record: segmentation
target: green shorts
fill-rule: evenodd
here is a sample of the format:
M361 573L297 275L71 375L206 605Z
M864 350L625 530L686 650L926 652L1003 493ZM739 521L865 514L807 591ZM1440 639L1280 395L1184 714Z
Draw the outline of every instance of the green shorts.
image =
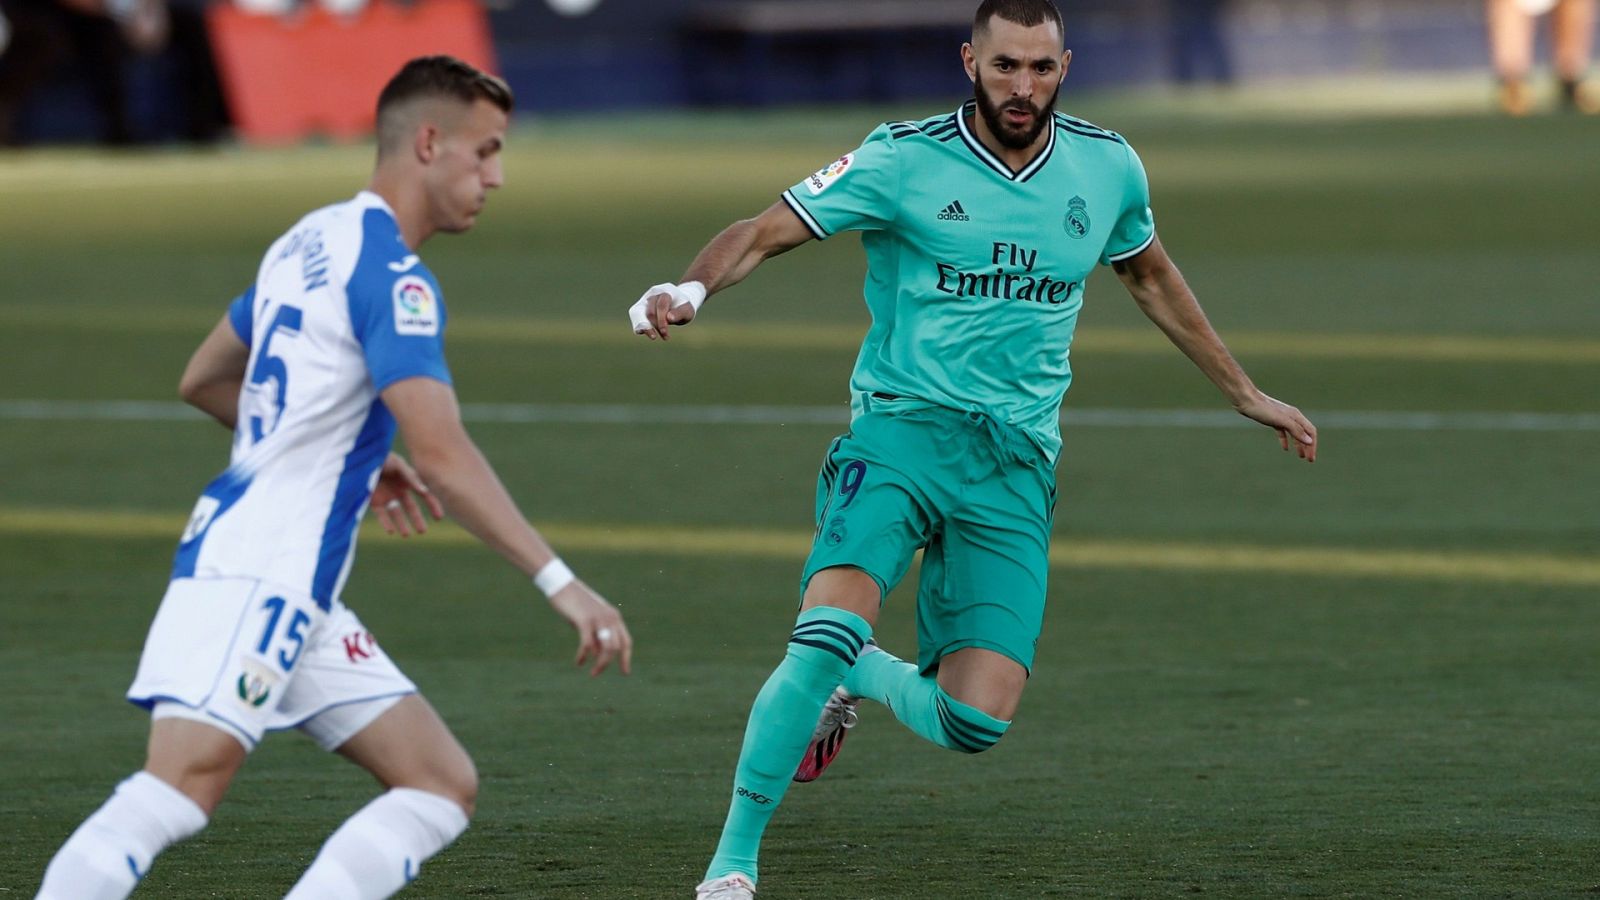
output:
M816 535L802 575L801 594L816 571L837 566L857 567L876 580L885 597L904 578L917 551L923 551L917 602L920 670L933 671L945 654L970 646L1002 653L1031 671L1045 606L1049 544L1055 495L1054 472L1041 452L1019 432L981 415L934 407L885 410L882 402L853 421L849 432L833 441L818 477Z

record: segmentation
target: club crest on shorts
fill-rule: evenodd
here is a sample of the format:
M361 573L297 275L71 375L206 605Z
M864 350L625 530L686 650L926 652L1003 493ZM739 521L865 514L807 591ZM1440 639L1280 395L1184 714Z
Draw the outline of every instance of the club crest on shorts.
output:
M1086 211L1086 201L1080 196L1074 196L1069 202L1069 209L1065 216L1063 224L1064 229L1072 239L1083 239L1089 232L1091 223Z
M405 275L395 281L393 289L394 321L396 334L431 336L438 334L439 328L438 305L431 286L426 279L415 275Z
M279 679L270 669L246 658L242 663L242 669L236 681L237 697L242 704L252 709L258 709L266 703Z
M841 515L835 515L827 522L824 538L828 545L835 546L842 544L848 535L845 517Z
M853 163L853 154L847 154L810 176L806 182L810 191L813 195L820 194L835 181L844 175Z

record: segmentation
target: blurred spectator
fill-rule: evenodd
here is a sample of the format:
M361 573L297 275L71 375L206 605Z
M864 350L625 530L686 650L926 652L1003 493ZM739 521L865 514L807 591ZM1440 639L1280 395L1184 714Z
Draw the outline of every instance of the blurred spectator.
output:
M1222 26L1227 0L1169 0L1172 20L1172 55L1175 80L1183 84L1192 84L1204 79L1219 84L1232 84L1234 76L1230 53L1222 33Z
M0 146L18 143L17 120L28 99L70 65L82 74L98 119L100 140L113 145L127 145L146 137L130 118L127 70L134 54L166 53L171 59L174 85L181 95L183 137L193 140L211 140L221 136L228 122L211 54L200 0L117 0L0 0L0 13L10 24L10 43L0 50Z
M183 139L193 142L209 143L223 138L227 133L231 122L207 27L205 10L209 0L167 0L170 31L167 53L173 64L176 86L180 94Z
M1487 17L1492 63L1500 83L1499 102L1504 112L1516 116L1526 115L1533 107L1529 78L1533 64L1536 17L1548 13L1551 21L1554 60L1563 108L1591 114L1600 113L1600 94L1584 82L1590 63L1596 18L1596 0L1487 0Z
M14 144L16 118L28 96L49 80L63 63L74 62L82 68L102 124L102 139L113 144L129 144L135 139L127 111L124 62L135 41L142 43L164 39L165 17L153 0L119 0L117 15L100 0L0 0L0 11L10 23L10 42L0 60L0 144Z

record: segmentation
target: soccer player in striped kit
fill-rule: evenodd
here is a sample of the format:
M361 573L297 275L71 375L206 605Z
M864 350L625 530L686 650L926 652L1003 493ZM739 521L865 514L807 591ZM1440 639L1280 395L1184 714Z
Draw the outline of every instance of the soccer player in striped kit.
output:
M1069 61L1059 12L1049 0L984 0L961 56L975 96L953 112L919 121L886 123L858 148L792 187L765 213L726 228L701 251L679 283L653 286L629 311L634 330L655 340L693 319L707 296L739 282L768 257L844 231L860 231L868 265L864 294L873 318L851 379L853 423L825 455L817 490L816 538L803 570L801 609L783 660L756 697L747 726L722 837L696 894L701 900L746 900L754 894L761 837L791 780L814 780L835 757L862 697L882 703L910 730L940 746L968 754L988 750L1006 733L1028 679L1044 613L1061 403L1071 379L1069 351L1088 276L1098 264L1111 266L1138 305L1245 416L1275 430L1284 449L1314 460L1317 432L1299 411L1260 392L1224 348L1156 235L1143 165L1122 136L1053 110ZM884 597L902 580L919 549L918 656L905 662L871 643L872 629Z
M47 868L39 894L41 900L103 900L128 896L162 849L201 830L264 731L293 728L369 770L388 789L335 831L289 896L295 900L361 900L391 896L416 876L422 863L465 830L479 789L474 764L446 725L340 599L353 559L357 528L369 504L386 528L404 533L426 528L419 500L437 517L446 512L530 577L578 633L578 662L597 674L615 661L627 673L633 644L619 611L573 575L521 513L463 427L442 348L446 316L439 284L415 252L434 234L468 231L502 177L501 155L513 97L503 82L453 58L413 59L388 83L377 102L378 157L369 187L350 200L309 213L269 248L251 285L194 353L179 384L183 398L234 430L230 464L203 492L181 537L168 590L152 624L129 699L152 712L147 762L68 838ZM389 449L397 431L404 437L416 469Z

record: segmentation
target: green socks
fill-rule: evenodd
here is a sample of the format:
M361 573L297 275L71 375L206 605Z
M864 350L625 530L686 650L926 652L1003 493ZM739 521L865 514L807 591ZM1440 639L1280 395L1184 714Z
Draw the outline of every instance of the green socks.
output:
M980 753L994 746L1004 734L1010 723L992 717L980 710L952 698L940 688L933 676L921 676L914 664L902 661L885 651L873 650L862 655L844 680L844 688L854 696L870 698L887 706L901 722L917 734L945 748L968 753Z
M757 855L762 834L782 798L809 743L825 702L850 670L871 634L871 627L863 618L844 610L824 606L802 611L789 641L786 656L761 689L753 705L736 770L733 797L719 845L706 874L707 880L738 872L757 879Z

